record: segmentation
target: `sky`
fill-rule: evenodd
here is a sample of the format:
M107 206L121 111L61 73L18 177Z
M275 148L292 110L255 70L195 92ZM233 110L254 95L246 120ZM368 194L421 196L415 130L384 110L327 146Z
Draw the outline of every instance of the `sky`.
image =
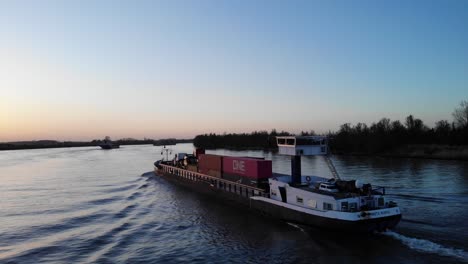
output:
M169 1L4 1L0 1L0 141L52 139L63 140L88 140L102 138L107 135L113 138L189 138L201 133L246 132L275 129L296 132L303 130L321 132L337 130L342 123L375 122L384 117L403 121L410 113L430 126L442 118L452 122L451 112L463 100L468 100L468 1L242 1L173 0Z

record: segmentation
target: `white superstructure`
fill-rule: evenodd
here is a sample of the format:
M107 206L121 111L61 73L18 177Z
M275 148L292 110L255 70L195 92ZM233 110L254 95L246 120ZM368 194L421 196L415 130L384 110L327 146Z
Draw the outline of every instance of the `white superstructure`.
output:
M401 215L400 210L393 201L388 201L385 197L385 189L382 187L374 187L370 184L362 184L356 180L345 181L340 179L332 162L328 156L328 143L326 137L317 136L297 137L290 136L286 137L277 137L277 141L280 154L291 156L292 168L292 175L278 175L269 180L270 194L270 198L260 197L251 198L266 203L272 203L276 206L280 205L291 210L309 214L322 218L328 218L346 221L357 221L398 216L398 222ZM300 167L300 157L305 155L323 155L332 171L334 178L325 178L317 176L305 176L301 174Z

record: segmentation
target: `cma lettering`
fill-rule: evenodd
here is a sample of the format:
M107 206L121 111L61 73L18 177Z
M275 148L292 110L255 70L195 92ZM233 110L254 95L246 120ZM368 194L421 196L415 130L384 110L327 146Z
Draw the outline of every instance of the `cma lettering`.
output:
M233 161L233 170L235 171L244 173L245 171L245 163L244 161L234 160Z

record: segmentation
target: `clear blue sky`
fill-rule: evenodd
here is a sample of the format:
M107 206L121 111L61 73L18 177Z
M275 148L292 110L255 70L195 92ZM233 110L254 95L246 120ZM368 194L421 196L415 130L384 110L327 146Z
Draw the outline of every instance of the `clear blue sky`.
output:
M451 113L461 100L468 99L468 1L195 1L0 1L0 141L49 138L71 140L100 138L106 135L113 137L188 137L207 132L246 132L276 128L293 132L312 129L319 132L335 130L343 123L372 122L384 117L402 120L411 113L430 126L440 119L452 120Z

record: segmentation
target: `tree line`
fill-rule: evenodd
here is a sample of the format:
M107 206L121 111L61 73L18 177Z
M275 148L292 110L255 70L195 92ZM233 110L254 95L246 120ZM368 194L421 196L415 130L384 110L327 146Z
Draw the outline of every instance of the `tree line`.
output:
M412 115L407 116L403 124L398 120L392 121L387 118L383 118L379 121L368 126L363 123L358 123L354 126L348 123L341 125L339 130L333 134L330 146L334 152L343 153L355 152L364 153L379 153L391 150L402 145L415 144L459 145L468 145L468 101L462 101L452 114L453 120L451 123L447 120L441 120L436 122L434 127L430 128L420 119L416 118Z
M242 133L238 134L234 133L230 133L218 134L214 133L199 135L196 136L193 141L194 146L198 148L213 149L219 148L232 149L268 149L277 148L276 141L276 136L284 136L293 135L290 133L285 131L277 132L275 128L271 132L265 131L255 131L251 133Z
M388 118L383 118L369 126L364 123L358 123L355 125L348 123L341 125L338 131L325 134L330 137L330 146L333 152L338 153L381 153L403 145L414 144L461 145L468 145L468 101L462 101L452 114L454 121L443 120L437 121L433 127L429 127L420 119L410 115L402 122L398 120L393 121ZM272 149L277 148L276 141L276 136L282 136L295 135L286 131L277 132L275 128L271 132L263 131L255 131L251 133L244 133L238 134L232 133L216 134L214 133L199 135L195 137L193 142L195 146L208 149L220 148L233 149ZM306 132L303 131L297 135L315 135L315 131Z

